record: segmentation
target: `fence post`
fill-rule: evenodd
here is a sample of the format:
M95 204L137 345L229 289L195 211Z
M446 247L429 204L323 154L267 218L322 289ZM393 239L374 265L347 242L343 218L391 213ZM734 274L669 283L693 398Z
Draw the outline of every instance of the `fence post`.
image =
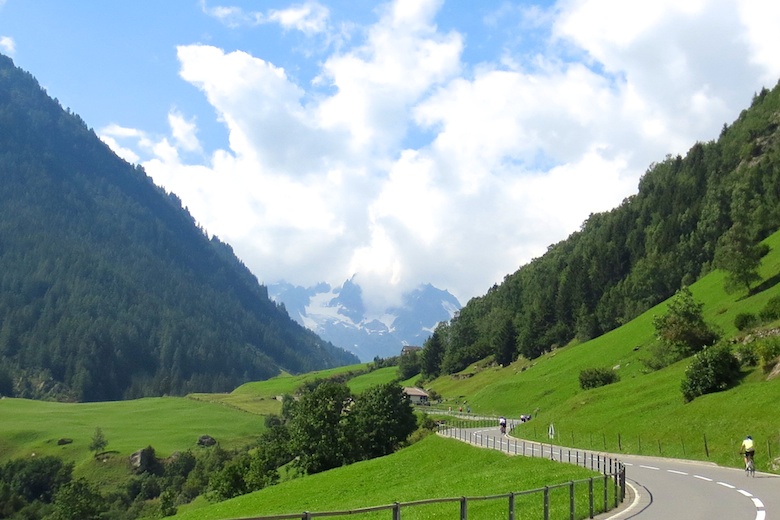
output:
M570 520L576 520L575 515L575 502L574 481L570 481L569 489L570 509Z
M467 499L464 495L461 499L460 516L460 520L467 520Z
M400 502L396 502L394 503L393 512L393 520L401 520Z
M608 509L608 477L605 473L603 477L604 478L603 487L604 488L603 493L603 507L606 512Z
M307 511L303 513L302 519L305 520L310 520L311 518L311 514Z
M515 496L514 492L510 492L509 497L509 517L508 515L509 520L515 520Z
M615 497L614 502L614 507L617 508L619 504L619 500L620 496L619 491L619 477L618 473L613 473L614 477L614 493Z
M543 516L544 520L549 520L550 507L549 500L549 487L545 485L543 494L544 496L544 507Z
M593 519L594 513L594 495L593 478L592 476L589 480L589 518Z
M709 453L707 440L706 435L706 433L703 434L704 441L704 445L705 451L707 458L709 458Z

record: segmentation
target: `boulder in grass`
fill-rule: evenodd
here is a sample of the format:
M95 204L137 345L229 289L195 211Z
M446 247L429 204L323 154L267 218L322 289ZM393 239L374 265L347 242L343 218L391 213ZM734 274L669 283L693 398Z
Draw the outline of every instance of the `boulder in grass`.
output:
M205 447L209 447L214 445L218 442L214 438L208 435L201 435L196 443L200 446Z

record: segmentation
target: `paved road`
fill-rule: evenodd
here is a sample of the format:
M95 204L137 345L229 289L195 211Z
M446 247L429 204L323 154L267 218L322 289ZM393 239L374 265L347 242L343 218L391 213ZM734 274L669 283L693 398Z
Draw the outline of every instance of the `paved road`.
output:
M628 491L626 499L619 509L599 516L599 520L667 520L671 519L702 520L757 520L780 519L780 476L757 472L755 478L747 477L743 470L721 467L712 463L630 455L612 455L625 463ZM540 456L568 462L573 452L567 448L540 444L502 436L498 427L480 428L461 428L459 439L478 445L521 455Z

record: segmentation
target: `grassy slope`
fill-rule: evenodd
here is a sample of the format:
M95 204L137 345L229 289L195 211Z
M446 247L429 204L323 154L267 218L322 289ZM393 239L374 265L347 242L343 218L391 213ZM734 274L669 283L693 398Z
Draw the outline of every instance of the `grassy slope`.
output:
M187 511L185 506L177 517L187 520L205 520L312 511L330 511L404 502L428 498L491 495L540 488L554 482L559 483L587 478L594 474L585 469L544 460L511 457L493 450L475 448L456 440L430 436L408 448L386 457L363 462L290 481L204 508ZM451 518L457 514L457 503L446 506L439 505L420 510L408 509L403 512L404 519L427 518ZM498 508L506 508L506 502L478 502L470 512L474 518L499 518ZM558 517L562 517L567 504L568 490L563 490L557 508ZM541 500L539 494L532 498L538 513ZM389 518L386 511L367 518ZM585 509L582 499L578 508Z
M448 404L467 398L475 413L512 414L533 413L536 419L518 429L516 435L539 439L547 436L549 423L553 423L561 443L618 451L618 434L623 451L707 459L704 440L706 434L710 460L729 465L740 464L736 454L741 438L751 433L766 454L768 439L775 455L780 454L779 438L780 418L773 411L780 393L780 380L765 381L758 371L747 374L742 384L730 390L702 397L684 405L679 386L689 361L685 360L658 372L648 373L640 360L648 355L646 348L654 341L653 316L665 312L666 303L662 303L624 326L589 342L560 349L537 360L530 367L527 361L520 361L507 368L470 368L466 371L475 375L462 381L448 376L437 379L430 385L448 398ZM741 312L758 312L770 297L780 294L780 285L772 286L750 297L738 293L729 295L723 291L723 274L715 271L691 287L694 297L704 304L705 319L721 328L727 338L738 333L733 325L734 317ZM578 375L585 367L616 367L622 381L609 386L587 391L579 389ZM780 232L766 240L772 249L762 264L761 275L768 280L780 274Z
M152 398L129 401L71 404L4 398L0 403L0 461L35 456L53 455L75 464L75 473L105 484L121 482L127 476L127 462L129 455L139 449L152 446L159 457L167 457L174 451L195 448L199 435L210 434L226 448L243 445L255 439L265 427L261 416L236 410L230 407L182 398ZM108 443L106 462L98 463L88 448L97 427L101 428ZM72 443L60 446L57 441L63 438L72 439Z

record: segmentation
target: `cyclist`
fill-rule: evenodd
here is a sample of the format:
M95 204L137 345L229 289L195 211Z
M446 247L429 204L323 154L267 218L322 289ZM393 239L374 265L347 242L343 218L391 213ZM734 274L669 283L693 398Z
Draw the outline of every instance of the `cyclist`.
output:
M755 452L754 445L752 438L749 434L742 442L740 449L740 453L744 454L745 465L747 468L748 460L753 460Z
M502 416L499 420L499 424L501 433L504 434L506 433L506 422L507 424L506 418Z

